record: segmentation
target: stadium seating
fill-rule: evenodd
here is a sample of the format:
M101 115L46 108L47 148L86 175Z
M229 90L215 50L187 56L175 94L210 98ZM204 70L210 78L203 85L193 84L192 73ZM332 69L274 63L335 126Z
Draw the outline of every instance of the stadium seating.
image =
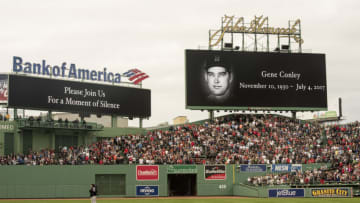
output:
M322 126L312 123L302 122L285 117L273 115L231 115L218 118L214 121L201 124L189 124L181 126L171 127L166 130L153 130L148 132L146 136L136 135L128 135L100 141L87 146L79 146L63 147L59 149L46 149L24 155L20 154L0 157L0 165L7 165L19 164L32 165L67 164L75 165L88 164L281 164L339 163L345 166L359 161L359 151L360 131L358 122L347 124ZM30 125L28 122L23 125Z

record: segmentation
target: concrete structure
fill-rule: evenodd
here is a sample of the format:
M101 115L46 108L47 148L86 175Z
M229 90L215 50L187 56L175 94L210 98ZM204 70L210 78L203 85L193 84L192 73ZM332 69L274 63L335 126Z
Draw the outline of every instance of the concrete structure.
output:
M186 116L178 116L173 119L173 124L176 125L181 125L189 122L189 121Z
M23 120L9 121L0 121L0 156L12 154L26 154L30 151L28 150L37 151L48 148L49 149L57 149L61 146L71 146L86 145L95 142L100 139L101 139L130 134L144 134L145 129L137 128L107 128L96 123L86 122L86 124L81 123L73 123L70 119L68 123L55 121L53 122L41 121L35 120L31 121L27 119L21 119Z

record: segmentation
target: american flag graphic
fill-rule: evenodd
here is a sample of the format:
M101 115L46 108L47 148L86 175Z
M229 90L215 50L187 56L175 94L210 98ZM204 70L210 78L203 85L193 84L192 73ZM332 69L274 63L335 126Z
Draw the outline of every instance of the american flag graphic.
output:
M146 73L144 73L137 69L132 69L128 71L123 74L124 77L129 77L129 81L131 81L135 84L137 84L141 82L143 80L149 77Z

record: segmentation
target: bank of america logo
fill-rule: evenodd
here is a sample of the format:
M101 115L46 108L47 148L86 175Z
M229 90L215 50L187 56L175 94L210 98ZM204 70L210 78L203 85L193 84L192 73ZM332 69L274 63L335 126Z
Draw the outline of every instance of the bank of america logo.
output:
M146 73L144 73L141 71L137 69L132 69L128 71L123 74L124 77L129 77L129 81L133 82L133 84L137 84L144 80L145 79L149 77Z

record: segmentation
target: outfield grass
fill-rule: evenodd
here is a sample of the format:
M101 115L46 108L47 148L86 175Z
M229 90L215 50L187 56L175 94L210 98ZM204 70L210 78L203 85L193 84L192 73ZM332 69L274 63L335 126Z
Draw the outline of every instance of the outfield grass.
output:
M191 199L188 198L184 199L156 199L158 198L150 199L134 199L131 198L127 199L98 199L96 203L352 203L356 203L360 202L360 198L320 198L316 199L310 198L278 198L280 199L274 198L252 198L248 199L244 198L243 199L237 198L239 199L224 199L220 198L202 199L197 198ZM63 200L59 199L51 200L1 200L0 198L0 203L23 203L21 202L28 203L81 203L90 202L90 199L76 200Z

